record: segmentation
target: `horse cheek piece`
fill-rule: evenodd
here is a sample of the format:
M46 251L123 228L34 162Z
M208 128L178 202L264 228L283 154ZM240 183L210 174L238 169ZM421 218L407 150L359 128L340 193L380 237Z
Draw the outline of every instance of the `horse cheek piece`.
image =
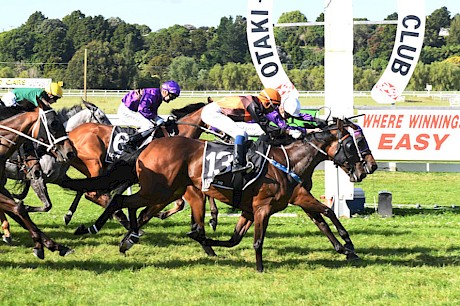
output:
M286 208L289 203L300 206L329 238L338 252L346 255L347 259L357 258L353 245L347 232L329 208L314 198L310 192L312 185L311 177L315 168L321 161L330 159L343 168L355 167L357 172L364 172L357 150L353 150L351 145L347 148L349 135L342 120L334 118L334 123L321 132L307 135L306 139L294 141L283 149L275 146L270 152L270 157L280 163L292 165L289 169L301 178L301 185L291 176L270 164L264 169L261 176L253 183L252 187L244 191L240 207L242 214L230 243L236 243L245 233L252 223L254 223L254 244L257 271L264 271L262 256L263 241L271 215ZM143 219L146 210L150 214L156 214L171 202L178 199L183 195L192 209L192 231L189 236L199 242L208 255L216 255L211 246L229 246L205 237L204 223L205 209L205 196L209 196L228 204L232 204L232 191L211 185L208 191L202 191L201 168L202 170L204 142L178 136L170 138L161 138L153 140L139 156L136 167L140 188L136 195L116 195L96 222L88 228L81 225L74 234L85 234L98 232L116 210L127 208L130 216L130 230L121 243L120 251L125 253L138 239L140 226L136 217L137 210L141 207L146 207L139 217L141 223L149 218ZM100 177L97 184L90 180L83 180L76 182L73 188L83 190L97 189L99 185L110 186L112 180L127 175L121 171L115 171L104 177ZM325 215L331 219L346 243L342 245L332 234L321 214Z

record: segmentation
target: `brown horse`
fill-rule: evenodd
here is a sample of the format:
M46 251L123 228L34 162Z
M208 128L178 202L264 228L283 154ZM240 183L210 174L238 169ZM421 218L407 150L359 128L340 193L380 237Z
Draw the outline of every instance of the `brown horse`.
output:
M77 152L77 157L72 161L71 165L87 177L96 177L105 173L109 165L106 161L107 149L109 144L113 126L93 123L85 123L72 130L69 134L69 138L72 142ZM179 135L190 138L199 138L203 131L211 131L206 129L204 124L201 120L201 110L205 103L194 103L179 109L172 110L172 114L176 122L158 130L156 137ZM85 196L89 200L105 208L111 198L107 193L89 192ZM64 218L66 225L70 222L77 208L83 193L77 192L76 196ZM175 212L185 203L181 199L172 212L158 213L156 216L163 219ZM122 224L126 225L127 220L122 211L117 211L114 217L119 220ZM136 181L125 183L118 187L115 193L121 193ZM69 179L65 176L64 180ZM134 169L134 160L132 166Z
M204 228L205 194L228 204L233 204L233 191L212 185L207 191L202 192L202 171L205 142L181 137L154 139L138 157L136 168L140 189L135 195L116 195L92 227L85 228L82 224L74 234L98 233L114 211L124 208L128 208L131 229L121 243L120 251L125 252L139 239L136 212L141 207L146 207L152 212L159 212L169 203L182 197L184 193L192 209L193 227L189 236L198 241L209 256L215 254L206 237ZM317 164L324 160L330 159L340 167L353 168L359 173L364 172L354 141L340 119L336 119L336 123L321 132L308 134L304 140L296 140L284 148L274 147L268 152L272 160L291 165L289 175L270 163L263 170L255 182L243 192L239 207L245 214L252 216L255 224L254 243L258 271L263 271L262 246L269 219L271 215L286 208L289 202L312 209L308 206L325 206L310 194L312 183L311 176ZM110 189L115 179L131 170L121 167L102 177L84 180L68 181L65 187L76 190L94 190L102 188ZM341 226L341 236L347 238L347 244L336 251L346 255L348 259L356 258L353 245L346 230ZM297 174L299 180L295 179L293 173Z
M5 212L23 227L29 231L34 242L34 255L41 259L44 259L44 252L43 245L52 251L59 251L60 255L64 256L72 252L72 250L56 243L50 239L42 232L38 228L30 218L26 209L22 202L16 203L13 199L11 194L5 187L6 182L5 171L5 165L6 161L21 144L28 139L37 142L46 147L48 151L55 155L59 161L66 162L74 158L75 154L71 143L68 138L62 123L58 119L56 112L43 104L31 111L25 111L18 108L3 108L1 113L0 130L0 177L2 177L2 181L0 185L0 219L2 219L2 229L6 221ZM10 233L5 231L5 239L8 240Z

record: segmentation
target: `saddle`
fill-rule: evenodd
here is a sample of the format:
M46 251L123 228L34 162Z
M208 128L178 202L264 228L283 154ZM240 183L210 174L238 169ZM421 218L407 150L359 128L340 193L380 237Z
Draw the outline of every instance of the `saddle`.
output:
M137 129L132 127L118 126L114 126L111 135L107 150L106 159L104 160L108 163L112 163L119 159L124 152L123 148L124 148L127 142L131 136L137 133Z
M233 190L235 189L234 182L234 178L235 174L230 170L232 170L234 146L227 144L206 141L203 154L202 183L202 191L208 191L211 185L218 188ZM244 190L259 178L260 176L266 168L266 159L256 152L262 153L265 157L269 153L271 146L265 142L259 140L255 141L248 141L247 160L248 163L252 163L254 166L253 170L249 173L243 173L243 179L242 190Z

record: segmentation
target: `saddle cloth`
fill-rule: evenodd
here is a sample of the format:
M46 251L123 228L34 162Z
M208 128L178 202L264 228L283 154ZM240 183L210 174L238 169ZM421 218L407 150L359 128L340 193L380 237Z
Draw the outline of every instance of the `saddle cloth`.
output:
M220 188L233 190L233 174L231 171L234 158L234 147L233 145L211 142L206 141L203 154L202 181L202 191L208 191L211 185ZM243 186L242 190L244 190L260 177L265 167L267 160L263 157L256 153L256 151L268 156L271 146L263 142L258 141L254 142L250 141L245 144L249 146L247 156L247 161L252 163L254 167L252 171L243 175Z
M137 129L132 127L118 126L114 126L111 134L110 141L108 147L105 161L108 163L112 163L118 159L123 152L123 148L130 136L136 133Z

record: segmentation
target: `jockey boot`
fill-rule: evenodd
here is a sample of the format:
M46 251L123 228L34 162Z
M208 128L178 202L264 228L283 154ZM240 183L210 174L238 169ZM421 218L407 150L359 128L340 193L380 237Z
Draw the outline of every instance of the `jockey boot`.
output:
M246 155L247 151L246 149L245 138L242 136L237 136L235 140L234 149L234 159L232 167L232 171L233 173L238 172L247 171L252 169L252 163L248 164L247 165Z
M135 151L141 146L145 139L146 139L154 132L155 128L156 127L152 127L148 129L141 132L138 132L130 136L129 137L128 141L124 144L123 150L129 152L133 152Z

